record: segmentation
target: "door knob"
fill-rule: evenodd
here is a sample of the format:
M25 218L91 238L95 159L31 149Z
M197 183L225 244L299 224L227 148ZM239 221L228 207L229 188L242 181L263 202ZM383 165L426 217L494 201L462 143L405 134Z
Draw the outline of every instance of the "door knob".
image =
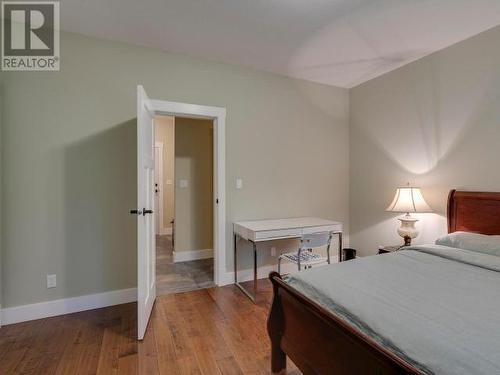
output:
M142 210L140 209L137 210L137 209L130 210L130 214L142 215L145 216L147 214L152 214L153 212L153 210L149 210L144 208Z

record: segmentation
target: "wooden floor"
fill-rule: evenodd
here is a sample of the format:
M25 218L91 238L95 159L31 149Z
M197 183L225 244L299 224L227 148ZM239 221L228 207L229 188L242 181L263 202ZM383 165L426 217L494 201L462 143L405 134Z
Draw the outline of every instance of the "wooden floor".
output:
M265 290L259 303L255 306L233 285L159 297L156 302L144 341L136 342L136 304L128 304L7 326L0 328L0 374L159 374L270 374L270 345L266 330L266 321L271 295L269 282L265 281L260 286ZM288 374L301 374L289 361Z

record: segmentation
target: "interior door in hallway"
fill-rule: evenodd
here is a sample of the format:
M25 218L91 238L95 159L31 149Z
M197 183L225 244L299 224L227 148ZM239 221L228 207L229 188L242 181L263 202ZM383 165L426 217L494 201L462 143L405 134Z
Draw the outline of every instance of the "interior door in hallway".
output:
M156 283L155 279L156 255L154 215L154 186L155 176L154 169L155 165L154 156L154 111L151 103L143 87L139 85L137 89L137 191L138 195L137 202L137 234L138 242L137 246L138 266L138 301L137 305L138 311L138 339L143 340L151 312L156 296Z

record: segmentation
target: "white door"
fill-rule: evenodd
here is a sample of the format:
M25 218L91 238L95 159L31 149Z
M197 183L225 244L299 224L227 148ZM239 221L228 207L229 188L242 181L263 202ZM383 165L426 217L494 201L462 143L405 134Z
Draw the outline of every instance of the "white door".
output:
M154 113L151 103L142 86L138 85L137 90L137 179L138 205L137 211L138 261L138 339L143 340L151 312L156 296L155 271L156 261L155 227L153 210L154 202Z

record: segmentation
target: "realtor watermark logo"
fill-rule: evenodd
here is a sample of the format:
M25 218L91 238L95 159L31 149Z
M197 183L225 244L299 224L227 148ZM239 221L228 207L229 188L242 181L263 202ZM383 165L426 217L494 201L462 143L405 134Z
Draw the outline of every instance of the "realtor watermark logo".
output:
M2 1L2 44L1 69L7 71L59 71L60 57L59 48L60 44L59 27L59 1Z

